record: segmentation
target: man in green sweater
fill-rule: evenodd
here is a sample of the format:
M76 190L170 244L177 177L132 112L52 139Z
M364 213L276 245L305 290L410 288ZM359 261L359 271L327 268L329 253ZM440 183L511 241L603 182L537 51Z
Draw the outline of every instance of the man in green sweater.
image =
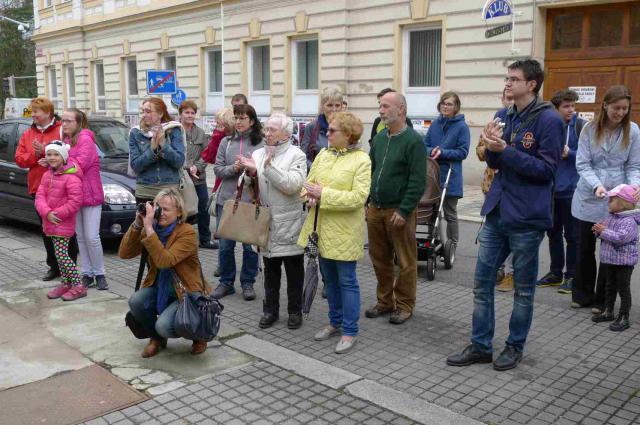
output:
M369 242L369 252L378 281L377 290L377 304L366 311L365 316L369 318L375 318L391 312L389 321L394 324L402 324L411 317L416 300L417 254L415 233L416 229L416 207L425 189L426 177L426 152L420 135L406 124L407 107L404 96L395 92L389 92L380 99L379 109L380 117L387 127L375 136L370 151L372 166L372 179L367 219ZM397 279L394 278L394 252L400 269Z

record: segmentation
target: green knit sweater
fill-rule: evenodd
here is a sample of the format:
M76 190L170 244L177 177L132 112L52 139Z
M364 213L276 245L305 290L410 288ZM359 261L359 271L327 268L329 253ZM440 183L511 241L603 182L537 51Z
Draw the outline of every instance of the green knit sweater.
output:
M399 134L389 137L387 128L374 137L370 152L372 167L372 178L370 194L370 204L379 208L396 208L405 219L414 211L425 189L426 179L426 151L421 137L413 128L408 127Z

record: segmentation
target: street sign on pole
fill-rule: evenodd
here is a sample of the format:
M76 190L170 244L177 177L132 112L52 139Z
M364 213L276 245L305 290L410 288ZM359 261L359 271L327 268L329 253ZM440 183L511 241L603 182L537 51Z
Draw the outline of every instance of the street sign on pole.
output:
M172 94L176 93L177 89L177 85L176 72L173 70L147 70L146 74L147 94L151 95Z
M485 31L485 38L490 38L512 31L513 26L511 22L506 24L500 25L489 29Z
M185 92L183 90L179 89L172 95L171 100L172 104L173 104L177 107L179 107L182 103L182 102L186 100L187 96Z

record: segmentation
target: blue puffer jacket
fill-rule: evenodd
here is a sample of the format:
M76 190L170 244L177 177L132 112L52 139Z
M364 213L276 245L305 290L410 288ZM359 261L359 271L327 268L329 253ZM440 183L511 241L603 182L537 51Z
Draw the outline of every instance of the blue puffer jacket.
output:
M173 128L167 131L165 137L165 142L159 151L155 152L151 149L151 137L145 134L138 128L133 128L130 133L129 139L130 157L130 164L136 174L136 183L149 185L160 184L178 184L181 176L181 172L185 159L185 149L182 132L181 128Z
M560 161L557 168L555 183L555 191L554 198L565 199L572 197L579 179L579 176L576 167L576 154L578 147L579 132L584 125L584 121L574 113L570 121L564 125L563 145L569 145L568 156Z
M434 147L440 147L441 153L437 161L440 166L440 171L441 187L444 187L444 185L449 167L452 171L450 178L447 196L463 198L463 184L462 161L467 157L470 145L470 132L462 113L451 118L446 118L441 115L431 125L424 139L425 148L429 157Z
M485 199L481 214L486 216L498 207L503 224L513 229L529 230L533 229L546 230L552 227L552 208L553 186L557 165L560 160L563 142L563 122L553 105L536 97L523 111L518 113L514 108L500 110L496 114L505 124L503 138L507 143L507 147L500 153L486 151L487 162L489 167L499 170Z

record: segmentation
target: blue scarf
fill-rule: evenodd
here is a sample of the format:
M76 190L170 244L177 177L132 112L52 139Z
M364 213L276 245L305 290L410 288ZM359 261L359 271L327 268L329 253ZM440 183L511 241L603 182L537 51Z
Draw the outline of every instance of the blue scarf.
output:
M156 305L158 314L161 314L165 310L168 305L170 290L172 283L172 275L170 267L163 269L158 269L158 274L156 278L157 290L157 296ZM163 228L156 223L154 223L153 228L162 244L166 247L167 241L177 225L177 221Z
M329 124L327 121L325 114L320 114L317 121L320 126L320 132L322 132L322 134L326 134L329 126Z

